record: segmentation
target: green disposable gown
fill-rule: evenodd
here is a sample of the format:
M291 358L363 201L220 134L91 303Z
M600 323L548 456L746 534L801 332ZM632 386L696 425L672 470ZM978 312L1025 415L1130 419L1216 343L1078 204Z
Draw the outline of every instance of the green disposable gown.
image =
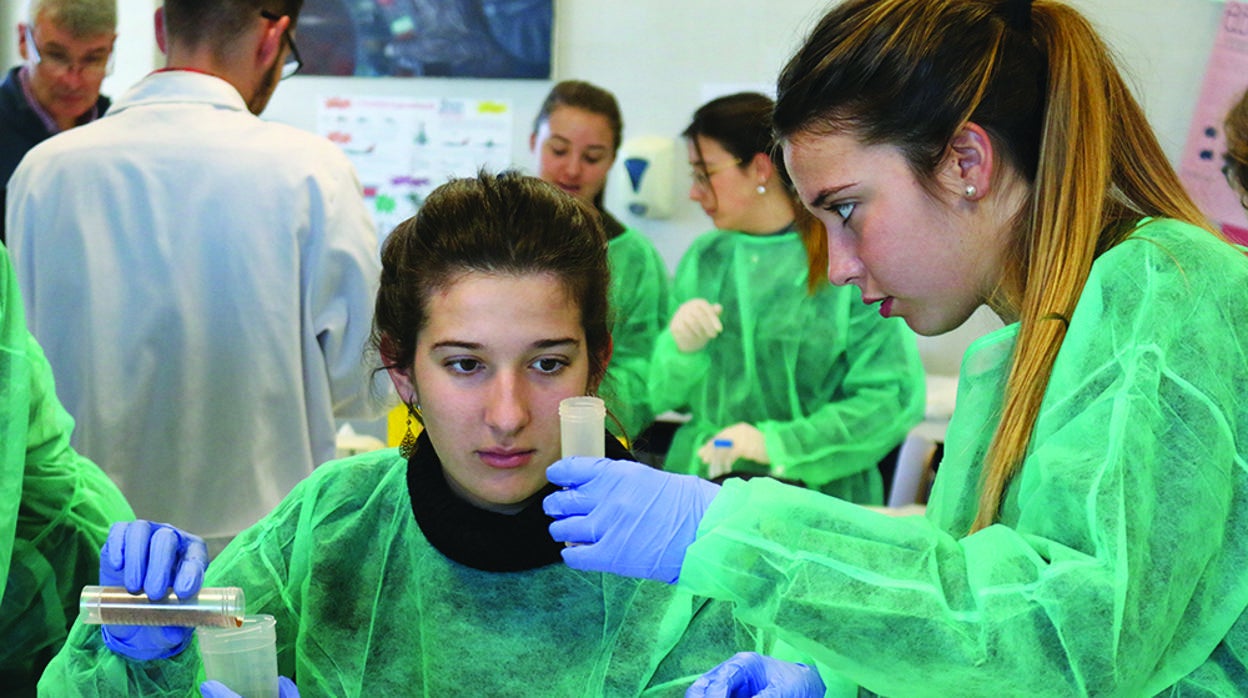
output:
M742 460L734 465L735 472L781 476L851 501L877 505L884 499L877 464L923 417L926 384L915 337L900 319L884 319L875 308L864 304L857 288L823 285L812 295L807 292L807 253L796 231L762 236L716 230L695 240L678 265L673 288L675 307L695 297L722 305L723 332L698 352L681 353L667 328L658 337L648 384L654 409L689 411L692 419L677 430L663 466L669 471L707 475L707 465L698 458L697 450L724 428L742 421L761 430L771 466Z
M133 519L133 512L114 483L95 464L75 452L69 444L73 421L57 399L50 367L39 345L25 327L23 307L6 250L0 245L0 521L0 689L7 696L33 695L39 672L64 641L77 610L80 588L98 580L98 554L112 522Z
M624 428L624 435L633 440L654 421L654 413L649 404L646 382L656 337L667 322L671 311L670 285L667 267L650 241L635 229L624 229L622 233L608 242L608 260L611 271L609 298L612 327L613 351L600 392L611 412ZM621 430L609 419L607 425L614 433Z
M1248 257L1202 230L1170 220L1148 221L1096 261L1068 326L1023 464L1006 492L997 524L968 535L977 506L982 461L996 424L1018 326L1012 324L975 342L963 358L956 408L926 517L890 518L811 492L764 481L729 482L710 506L681 569L680 588L736 602L743 620L771 629L833 671L886 696L1237 696L1248 692L1248 469Z
M772 650L732 617L732 604L709 602L660 583L574 570L560 562L561 545L550 539L540 500L516 516L483 512L452 496L426 435L421 434L411 467L391 448L321 466L263 520L240 535L210 564L205 585L243 587L249 612L276 616L280 673L294 679L302 696L680 696L697 677L739 650ZM184 696L193 691L201 671L196 644L169 660L133 662L104 648L97 627L77 625L39 687L50 695ZM608 454L627 457L613 439L608 439Z

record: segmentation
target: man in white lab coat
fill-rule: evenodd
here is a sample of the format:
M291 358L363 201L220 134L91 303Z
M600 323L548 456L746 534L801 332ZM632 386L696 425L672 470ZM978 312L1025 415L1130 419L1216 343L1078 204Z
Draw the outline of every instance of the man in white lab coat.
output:
M379 272L378 241L352 166L336 146L319 136L258 118L281 78L299 68L294 26L303 0L167 0L156 14L156 31L168 66L147 76L116 102L104 118L37 145L22 162L9 184L8 235L30 327L48 354L64 404L77 421L73 444L114 478L140 516L204 533L213 552L272 508L314 466L334 456L335 419L376 417L386 406L370 392L369 364L363 359Z

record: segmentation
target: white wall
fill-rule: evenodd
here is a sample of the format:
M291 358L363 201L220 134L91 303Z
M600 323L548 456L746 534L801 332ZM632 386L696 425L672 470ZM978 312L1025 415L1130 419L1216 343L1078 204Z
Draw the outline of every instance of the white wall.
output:
M709 0L617 2L610 0L567 0L560 3L556 37L559 50L556 63L557 76L589 79L614 91L624 111L626 136L646 134L662 135L678 139L677 207L673 217L660 221L628 217L620 207L612 211L649 235L672 268L692 239L712 226L697 204L686 201L689 184L684 145L678 138L696 109L704 100L704 88L710 84L774 84L779 71L820 12L821 3L804 0L775 0L766 3L749 0ZM610 182L607 199L609 205L626 182L618 174Z
M818 0L556 0L554 79L584 78L614 91L624 111L625 137L652 134L677 138L711 84L772 84L781 67L827 4ZM1068 0L1088 16L1119 55L1140 100L1173 163L1177 165L1223 5L1212 0ZM516 112L513 154L516 166L530 168L527 142L530 119L552 82L416 79L295 77L280 86L264 117L314 128L317 97L330 94L482 97L510 99ZM151 15L159 0L119 0L120 22L117 70L105 83L105 93L116 95L160 63L152 37ZM689 180L683 165L676 179L679 203L673 216L662 221L633 218L610 202L618 200L623 179L617 171L608 187L607 203L620 218L649 235L672 268L690 241L710 225L695 203L684 202ZM925 361L935 370L954 373L964 344L997 324L990 314L980 313L961 333L924 342ZM14 27L22 0L4 0L1 17L9 29L0 42L0 54L9 56L8 65L17 61Z

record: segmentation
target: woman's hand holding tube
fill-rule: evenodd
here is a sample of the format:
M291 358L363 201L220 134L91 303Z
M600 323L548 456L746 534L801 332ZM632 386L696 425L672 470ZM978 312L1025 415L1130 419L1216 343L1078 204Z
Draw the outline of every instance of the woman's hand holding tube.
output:
M151 600L165 598L171 586L179 599L196 595L202 586L208 560L207 547L202 539L166 524L137 520L113 524L101 552L99 582L105 586L123 586L131 593L145 592ZM102 631L104 642L113 651L136 660L162 659L178 654L188 645L194 629L188 627L104 625Z
M764 464L770 464L770 458L765 446L765 439L763 433L755 426L744 422L740 422L723 429L699 448L698 455L703 462L708 464L712 463L716 440L726 440L732 442L729 458L730 462L740 459L745 459ZM713 478L719 474L712 474Z
M570 567L674 583L678 578L687 547L693 542L702 516L719 489L718 485L694 476L667 473L636 462L584 457L570 457L555 462L546 470L549 481L566 489L549 494L542 504L546 513L556 519L549 528L554 540L575 544L562 550L563 558Z
M740 697L775 698L820 698L826 694L825 686L817 670L804 664L786 662L753 652L743 652L735 655L699 678L686 692L686 698L736 698Z
M720 317L723 305L713 304L703 298L694 298L682 304L675 312L669 326L671 334L679 350L684 353L692 353L700 350L711 340L724 330Z

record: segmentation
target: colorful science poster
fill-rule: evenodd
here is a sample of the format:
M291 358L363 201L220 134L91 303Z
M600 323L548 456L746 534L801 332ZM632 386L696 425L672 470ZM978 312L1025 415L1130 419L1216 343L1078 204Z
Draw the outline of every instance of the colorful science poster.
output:
M1180 167L1180 176L1198 205L1227 235L1244 244L1248 244L1248 218L1238 196L1231 188L1222 172L1226 147L1222 127L1226 114L1248 87L1248 3L1226 2L1220 26L1216 36L1187 138Z
M510 166L513 109L506 101L444 98L413 99L392 97L322 97L317 114L318 132L340 146L355 165L377 225L379 237L384 238L399 223L414 215L430 192L451 177L475 175L482 168L495 172Z

